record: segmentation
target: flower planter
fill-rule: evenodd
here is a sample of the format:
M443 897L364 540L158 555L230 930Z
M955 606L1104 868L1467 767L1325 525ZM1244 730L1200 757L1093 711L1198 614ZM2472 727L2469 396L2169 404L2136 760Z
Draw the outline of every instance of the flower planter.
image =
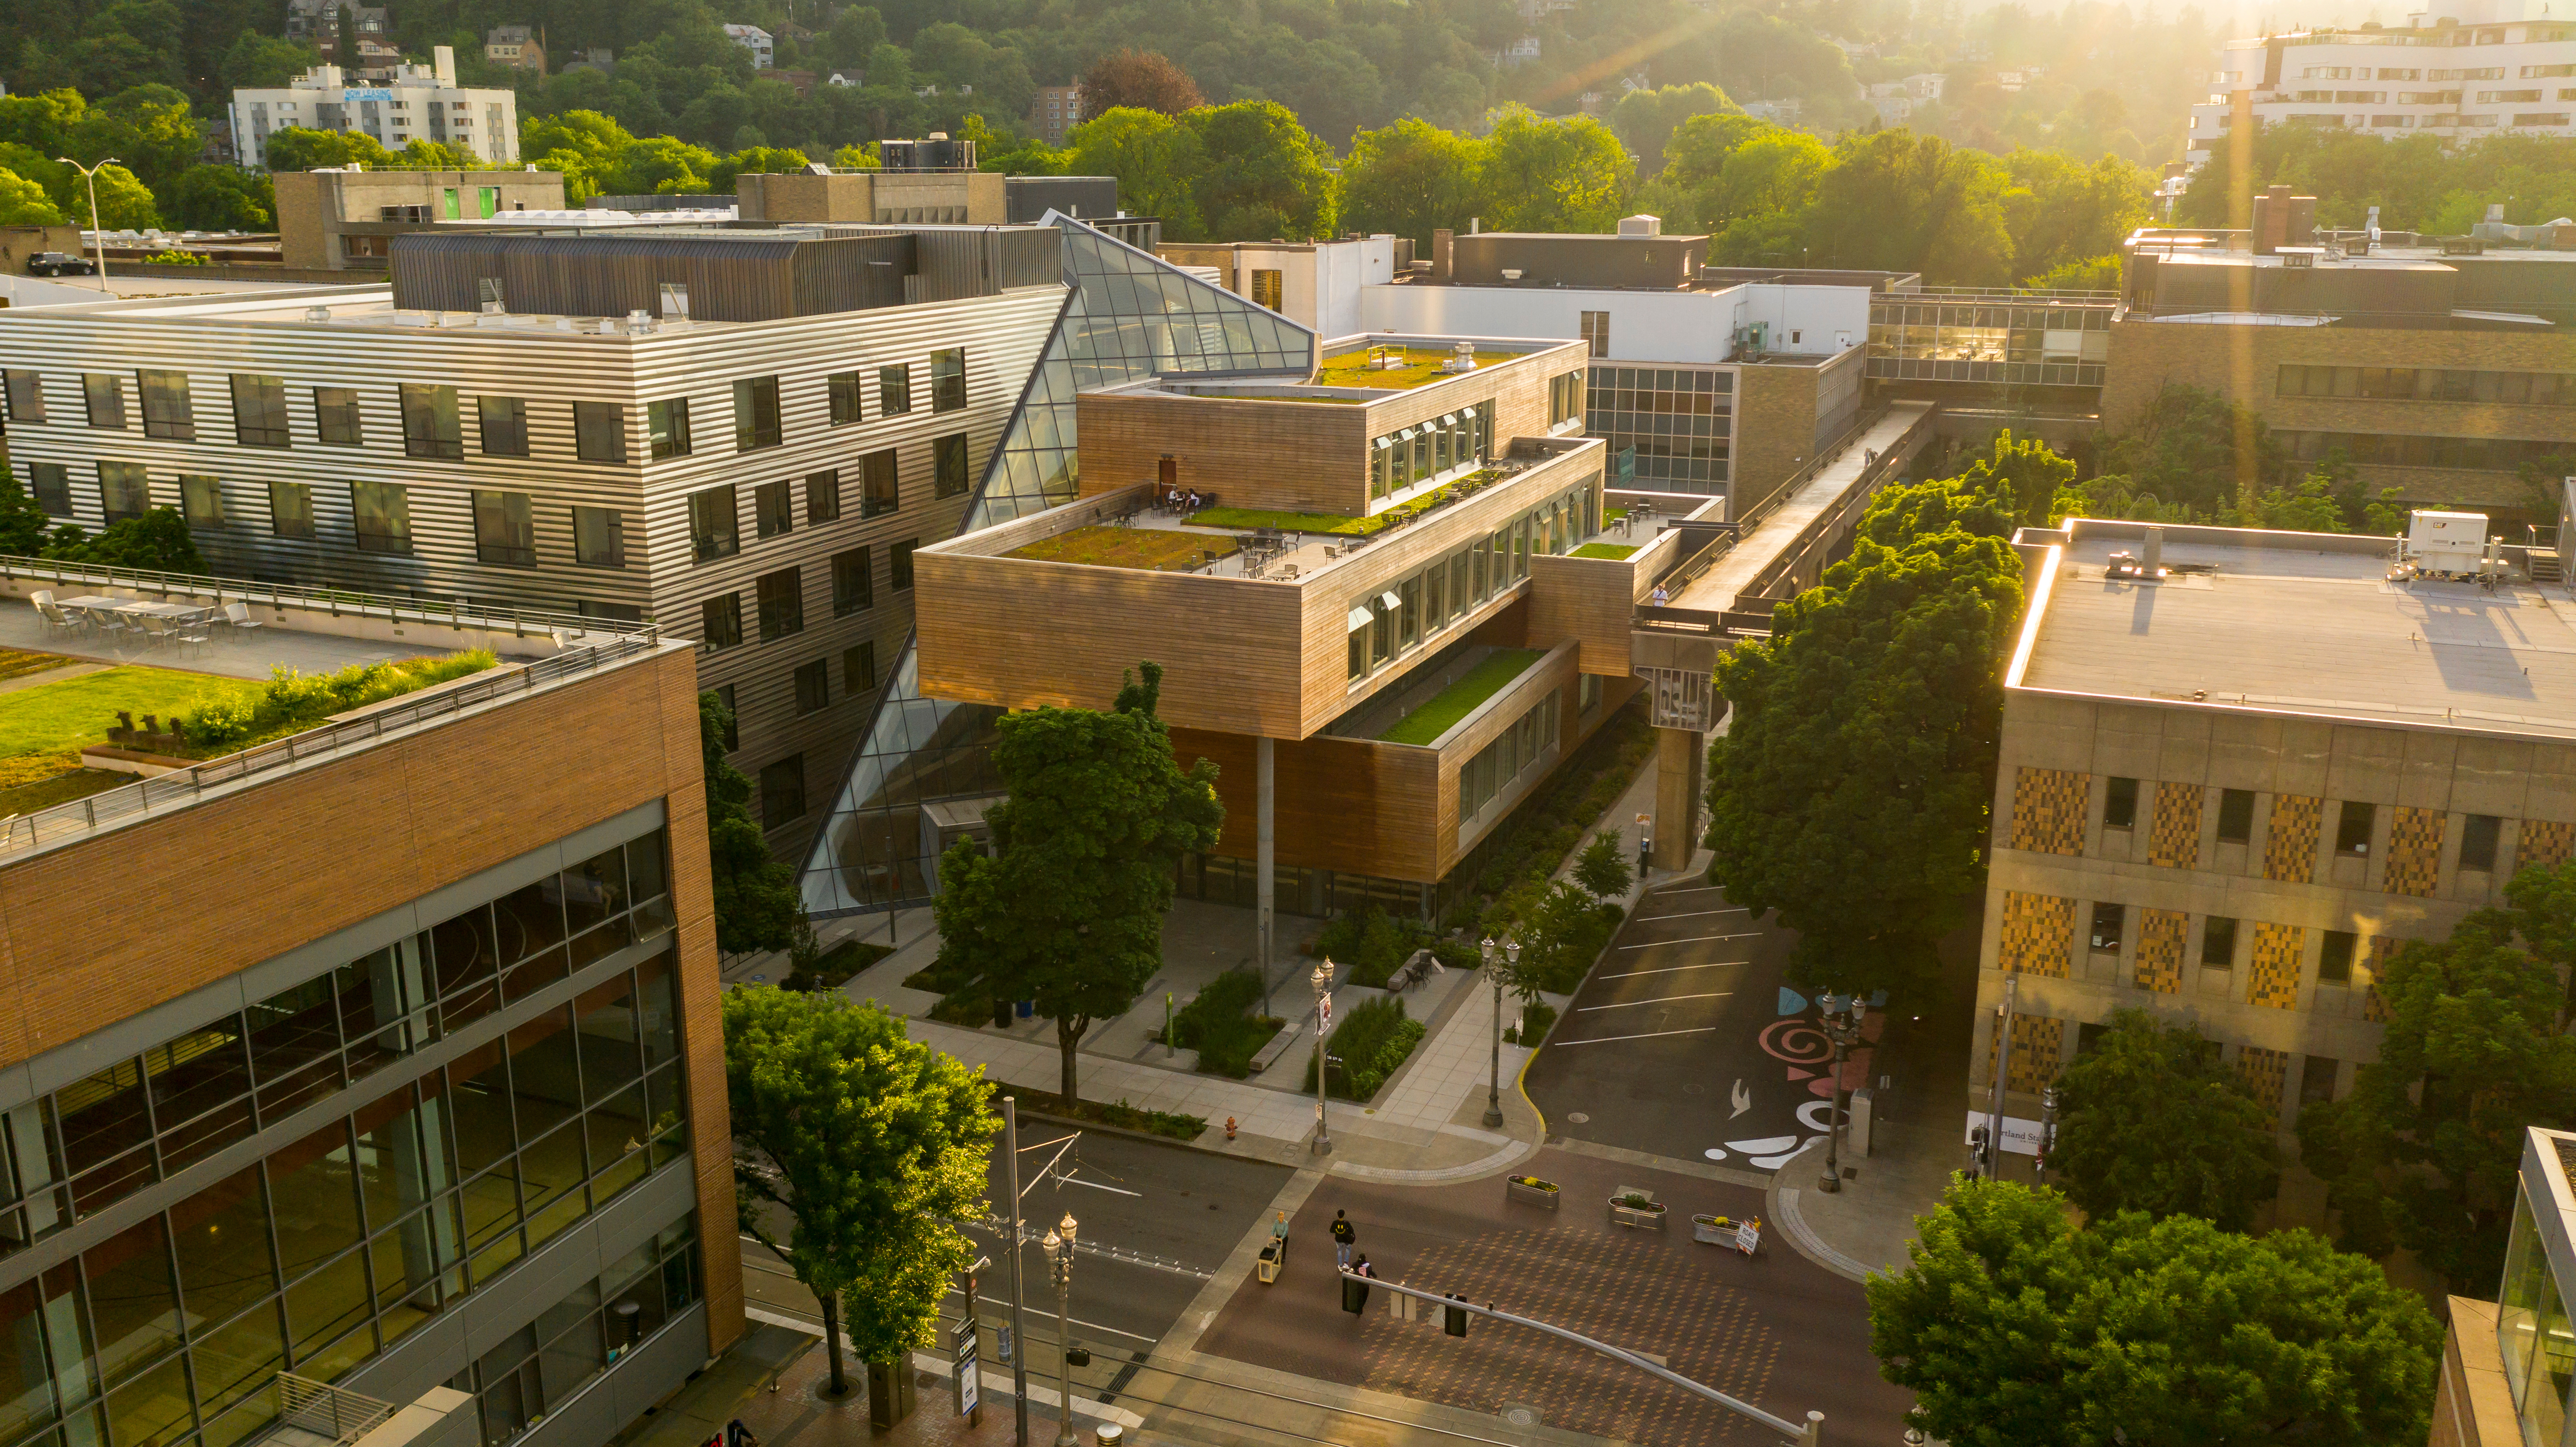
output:
M1613 1223L1629 1228L1662 1231L1665 1227L1665 1206L1661 1203L1652 1203L1642 1206L1624 1204L1621 1198L1614 1197L1609 1200L1609 1213Z
M1515 1176L1507 1179L1507 1200L1530 1204L1553 1212L1559 1208L1561 1193L1556 1183L1543 1181L1533 1177Z

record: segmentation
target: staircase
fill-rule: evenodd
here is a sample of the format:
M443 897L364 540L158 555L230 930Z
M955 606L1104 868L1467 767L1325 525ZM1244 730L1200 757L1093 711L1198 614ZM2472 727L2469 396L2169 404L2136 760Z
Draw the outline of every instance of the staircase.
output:
M2556 583L2562 580L2563 572L2559 551L2554 547L2532 547L2527 550L2527 566L2530 577L2534 583Z

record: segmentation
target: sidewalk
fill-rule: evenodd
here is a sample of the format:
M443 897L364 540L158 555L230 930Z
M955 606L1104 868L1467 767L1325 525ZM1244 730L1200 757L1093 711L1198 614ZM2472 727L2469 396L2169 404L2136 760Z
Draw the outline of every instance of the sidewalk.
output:
M1954 1172L1966 1165L1966 1149L1953 1132L1922 1124L1887 1122L1875 1126L1872 1155L1862 1159L1844 1153L1843 1166L1857 1169L1835 1194L1815 1190L1827 1153L1820 1137L1783 1164L1771 1179L1769 1211L1784 1240L1809 1260L1851 1280L1864 1282L1872 1272L1901 1270L1909 1263L1908 1247L1916 1237L1915 1218L1938 1204Z

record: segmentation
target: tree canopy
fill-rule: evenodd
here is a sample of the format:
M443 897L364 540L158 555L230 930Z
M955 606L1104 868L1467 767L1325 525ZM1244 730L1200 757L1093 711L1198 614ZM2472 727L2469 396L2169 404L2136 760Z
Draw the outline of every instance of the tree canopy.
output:
M792 867L771 854L761 827L750 815L751 782L727 757L735 720L717 693L710 691L700 694L699 707L709 835L709 850L718 946L725 951L788 949L803 909Z
M1176 116L1206 104L1205 98L1188 74L1159 52L1123 46L1098 58L1079 80L1085 114L1097 114L1116 108L1143 109Z
M2093 1046L2064 1068L2056 1083L2060 1100L2057 1138L2047 1163L2072 1201L2097 1220L2124 1211L2202 1217L2226 1231L2244 1232L2257 1208L2277 1194L2279 1177L2271 1110L2258 1103L2242 1074L2219 1061L2218 1047L2191 1025L2165 1025L2143 1010L2118 1010Z

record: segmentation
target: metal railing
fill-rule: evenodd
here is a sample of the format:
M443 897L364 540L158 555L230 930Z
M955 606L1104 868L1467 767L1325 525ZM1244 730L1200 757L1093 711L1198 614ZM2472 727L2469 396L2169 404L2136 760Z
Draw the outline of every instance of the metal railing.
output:
M516 636L600 633L658 641L658 627L651 621L630 622L548 610L470 605L466 599L429 600L378 595L336 588L268 582L105 565L90 565L0 553L0 578L104 589L120 589L209 600L218 608L231 601L328 614L333 617L383 618L391 622L447 625L461 631L510 632Z
M388 702L364 716L327 724L212 760L64 804L0 820L0 855L60 846L148 816L190 806L212 789L334 758L394 735L443 722L501 700L534 693L592 674L609 665L654 649L658 643L642 635L631 635L580 647L518 666L491 669Z
M2122 295L2118 290L2033 288L1996 286L1972 287L1926 286L1903 290L1891 290L1873 299L1889 303L1918 299L1961 302L1984 300L2032 300L2074 304L2083 303L2117 303Z
M277 1374L281 1423L326 1438L342 1447L355 1442L391 1417L394 1409L392 1404L286 1371Z

